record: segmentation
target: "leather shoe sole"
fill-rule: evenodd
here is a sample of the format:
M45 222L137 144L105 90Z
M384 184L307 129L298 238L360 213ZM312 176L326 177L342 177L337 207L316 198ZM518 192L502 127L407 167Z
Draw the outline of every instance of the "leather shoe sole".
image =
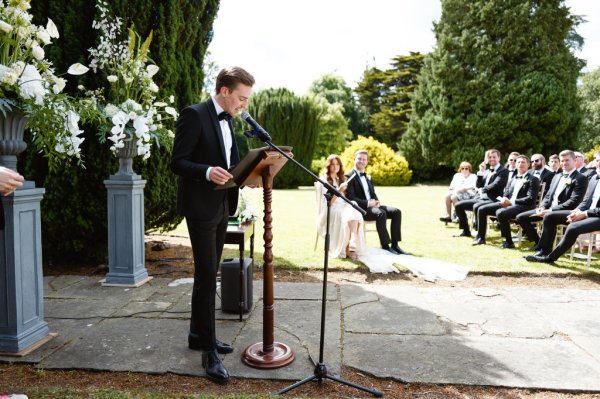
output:
M530 256L525 256L525 259L530 262L547 263L551 264L551 263L555 262L547 256L542 256L532 255L528 255Z

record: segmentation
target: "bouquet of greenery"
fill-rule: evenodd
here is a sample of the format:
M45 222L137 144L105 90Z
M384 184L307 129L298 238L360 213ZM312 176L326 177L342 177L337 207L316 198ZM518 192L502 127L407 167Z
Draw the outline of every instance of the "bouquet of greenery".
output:
M50 168L55 168L61 160L74 156L80 158L80 145L83 140L80 136L83 131L79 129L80 113L89 113L90 103L72 98L62 92L68 81L56 74L51 62L45 59L44 47L59 37L58 29L52 20L48 19L46 27L36 25L32 23L32 16L28 11L30 7L30 0L9 0L5 2L0 0L0 111L5 118L10 112L19 112L28 118L27 126L32 133L34 147L48 157ZM81 75L89 69L80 64L73 64L67 72L73 75Z
M120 18L111 16L106 1L99 0L96 4L100 18L94 21L93 27L101 32L98 46L90 50L90 67L96 73L103 73L110 84L106 94L101 89L93 93L93 100L97 105L101 118L100 138L103 143L107 139L112 143L110 148L115 153L126 145L135 146L137 155L147 159L150 155L150 146L154 142L158 145L171 146L174 134L171 129L173 121L178 117L177 111L170 105L175 101L172 95L165 101L156 100L159 89L152 77L158 72L159 67L153 64L149 56L149 48L152 38L152 31L143 42L134 29L128 28L128 39L121 39L122 22Z
M236 212L237 218L240 223L255 222L258 218L258 214L243 190L240 190L239 200L238 205Z

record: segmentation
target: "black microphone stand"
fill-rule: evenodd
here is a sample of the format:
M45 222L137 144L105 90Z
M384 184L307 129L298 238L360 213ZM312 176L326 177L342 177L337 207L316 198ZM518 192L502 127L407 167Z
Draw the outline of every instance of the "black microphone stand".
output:
M383 392L368 388L340 378L328 373L327 368L324 362L324 345L327 295L327 280L330 238L330 211L333 195L335 195L343 200L364 216L367 213L343 195L335 188L326 181L324 181L303 165L291 157L277 146L272 143L269 135L255 129L244 133L248 137L257 138L282 155L311 176L315 182L322 184L327 190L324 195L326 200L327 207L326 220L326 229L324 249L322 298L320 333L319 360L315 367L312 375L273 394L279 395L294 389L311 381L317 380L318 383L322 383L323 379L329 379L340 383L366 392L376 397L383 397Z

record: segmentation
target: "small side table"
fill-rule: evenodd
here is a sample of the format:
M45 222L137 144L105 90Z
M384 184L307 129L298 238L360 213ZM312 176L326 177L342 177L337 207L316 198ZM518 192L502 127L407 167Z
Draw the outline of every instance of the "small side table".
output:
M244 300L246 296L245 290L246 288L244 272L244 260L245 242L250 238L250 257L252 260L252 269L254 269L254 259L253 255L254 249L254 222L251 222L238 225L228 225L225 240L225 244L238 244L240 256L239 261L240 261L239 284L239 321L242 321L243 313L245 305L245 301Z

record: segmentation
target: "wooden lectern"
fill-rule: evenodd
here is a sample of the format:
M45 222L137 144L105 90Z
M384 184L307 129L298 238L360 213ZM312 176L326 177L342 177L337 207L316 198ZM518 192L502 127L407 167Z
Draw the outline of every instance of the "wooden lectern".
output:
M234 177L224 185L218 188L240 187L244 186L263 187L264 211L264 249L263 288L264 292L263 323L263 341L253 344L246 348L242 355L242 361L249 366L262 369L272 369L285 366L293 362L295 355L291 348L286 344L274 341L274 319L273 262L272 243L273 238L272 229L272 200L273 178L288 160L283 155L267 147L257 149L252 149L231 172ZM288 156L293 157L290 147L280 147Z

